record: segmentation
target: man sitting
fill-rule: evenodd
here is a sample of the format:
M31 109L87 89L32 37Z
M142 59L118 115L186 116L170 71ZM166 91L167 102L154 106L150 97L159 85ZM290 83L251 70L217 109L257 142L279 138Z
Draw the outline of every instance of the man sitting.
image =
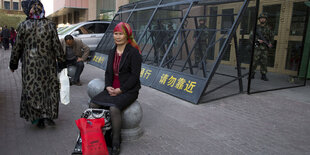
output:
M68 66L76 66L76 71L74 76L70 82L71 85L76 85L80 86L82 85L80 82L80 76L83 70L84 66L84 60L85 62L89 54L90 48L79 39L77 38L73 38L72 35L66 35L65 38L60 41L62 45L64 51L66 55L66 62Z

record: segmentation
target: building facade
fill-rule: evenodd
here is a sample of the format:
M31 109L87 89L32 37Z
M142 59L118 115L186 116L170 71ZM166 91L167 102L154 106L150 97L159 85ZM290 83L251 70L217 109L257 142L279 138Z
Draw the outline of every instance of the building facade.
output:
M85 21L94 20L112 20L115 13L118 10L119 6L130 3L131 1L127 0L71 0L41 0L46 10L46 16L51 19L59 25L59 26L64 25L73 24ZM138 0L133 0L132 2L133 2Z
M6 10L11 10L20 11L22 10L21 5L21 0L1 0L0 3L1 1L0 6L0 8Z
M303 3L307 0L260 0L259 13L263 12L268 14L268 24L272 29L274 33L274 45L268 54L268 70L272 72L282 73L292 75L296 75L298 71L299 66L301 62L302 49L303 45L303 40L305 36L306 28L307 17L308 7ZM240 25L237 31L239 37L238 43L241 49L247 49L244 45L249 44L249 40L250 32L255 21L253 18L255 18L255 7L256 3L254 1L250 3L245 16ZM240 5L222 5L217 7L209 10L219 14L232 13L237 13L236 11L240 9ZM229 48L230 52L227 52L224 57L222 63L233 65L235 65L236 61L235 48L233 44ZM214 25L218 28L222 28L229 19L230 18L226 19L225 17L219 17L214 20L221 21L216 25ZM243 66L247 67L250 61L251 57L244 57L242 61ZM217 52L214 52L212 56L209 57L209 60L213 60L217 56ZM219 46L213 51L218 51L220 47ZM244 52L248 52L250 51L242 50ZM250 55L245 53L242 55Z

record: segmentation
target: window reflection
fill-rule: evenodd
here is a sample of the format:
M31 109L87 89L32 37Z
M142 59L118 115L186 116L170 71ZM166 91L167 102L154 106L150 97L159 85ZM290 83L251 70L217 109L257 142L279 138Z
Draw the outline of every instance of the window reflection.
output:
M268 18L267 22L269 26L270 26L276 36L278 34L279 24L280 15L281 5L279 4L275 4L277 5L273 5L263 6L263 12L267 14Z
M293 8L293 13L291 23L290 35L298 36L302 36L304 32L306 19L307 12L307 8L304 2L296 2L298 3L294 3Z
M242 19L240 33L242 35L250 34L250 33L252 29L254 24L255 24L255 20L252 19L255 19L255 7L249 7L246 11L246 12Z
M286 60L286 64L285 68L289 70L297 71L299 67L300 61L301 63L302 46L302 42L300 41L289 41L288 46L287 56Z

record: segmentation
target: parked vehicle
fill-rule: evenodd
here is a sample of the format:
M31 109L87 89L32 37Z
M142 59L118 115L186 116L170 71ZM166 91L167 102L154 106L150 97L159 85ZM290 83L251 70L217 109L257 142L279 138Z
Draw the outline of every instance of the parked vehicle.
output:
M71 25L63 29L58 30L58 35L60 40L61 39L65 37L65 36L71 34L73 37L81 39L86 45L88 45L91 51L94 51L99 43L110 23L109 21L86 21L88 22L83 22Z

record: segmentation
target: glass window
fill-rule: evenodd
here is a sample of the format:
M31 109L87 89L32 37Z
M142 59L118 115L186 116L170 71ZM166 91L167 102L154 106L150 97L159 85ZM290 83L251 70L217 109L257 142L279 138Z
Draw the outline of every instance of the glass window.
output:
M106 29L108 28L109 24L105 23L97 23L96 26L95 33L105 33Z
M251 29L252 30L254 23L255 25L255 20L252 19L255 19L255 7L250 7L248 8L247 8L246 12L243 17L241 22L241 26L240 33L242 35L248 34L246 35L250 34Z
M63 23L66 24L67 22L67 16L65 15L63 15Z
M74 11L74 23L79 23L79 12L78 11Z
M270 67L274 67L275 57L276 51L277 41L275 40L273 44L273 46L270 50L269 48L268 57L268 65L266 66Z
M93 24L87 24L79 28L78 30L80 33L81 34L90 34L95 32L95 23L91 23Z
M252 47L252 43L250 39L239 39L239 54L241 63L250 64L251 58Z
M221 34L223 34L227 33L227 30L230 29L233 23L234 17L233 18L234 9L223 9L222 11L222 15L225 15L223 16L222 16L221 29L225 29L223 30L222 30ZM233 16L228 16L231 15Z
M263 12L267 14L268 17L267 24L270 26L276 36L278 33L279 26L280 12L281 8L281 4L277 4L275 5L263 6Z
M209 28L212 29L216 29L217 23L217 14L218 8L216 7L211 7L210 9L210 13L211 17L209 19ZM216 32L214 31L210 31L209 34L208 39L209 41L209 45L213 43L215 42L213 41L217 40L215 38ZM207 59L212 60L214 60L214 51L215 49L213 45L209 50L207 54Z
M302 36L304 32L306 20L307 12L307 8L304 2L296 2L298 3L294 3L293 8L293 13L291 22L290 35L298 36Z
M13 2L13 10L19 10L18 5L20 4L17 2Z
M302 48L302 42L300 41L289 41L288 45L286 63L285 69L296 71L298 70L300 62L301 62Z
M8 1L4 1L4 9L10 10L10 2Z
M72 13L68 13L68 23L72 24Z
M223 57L222 60L229 61L230 59L231 44L228 44L227 48L226 49ZM220 42L220 50L222 48L223 44L226 39L227 38L223 38Z

